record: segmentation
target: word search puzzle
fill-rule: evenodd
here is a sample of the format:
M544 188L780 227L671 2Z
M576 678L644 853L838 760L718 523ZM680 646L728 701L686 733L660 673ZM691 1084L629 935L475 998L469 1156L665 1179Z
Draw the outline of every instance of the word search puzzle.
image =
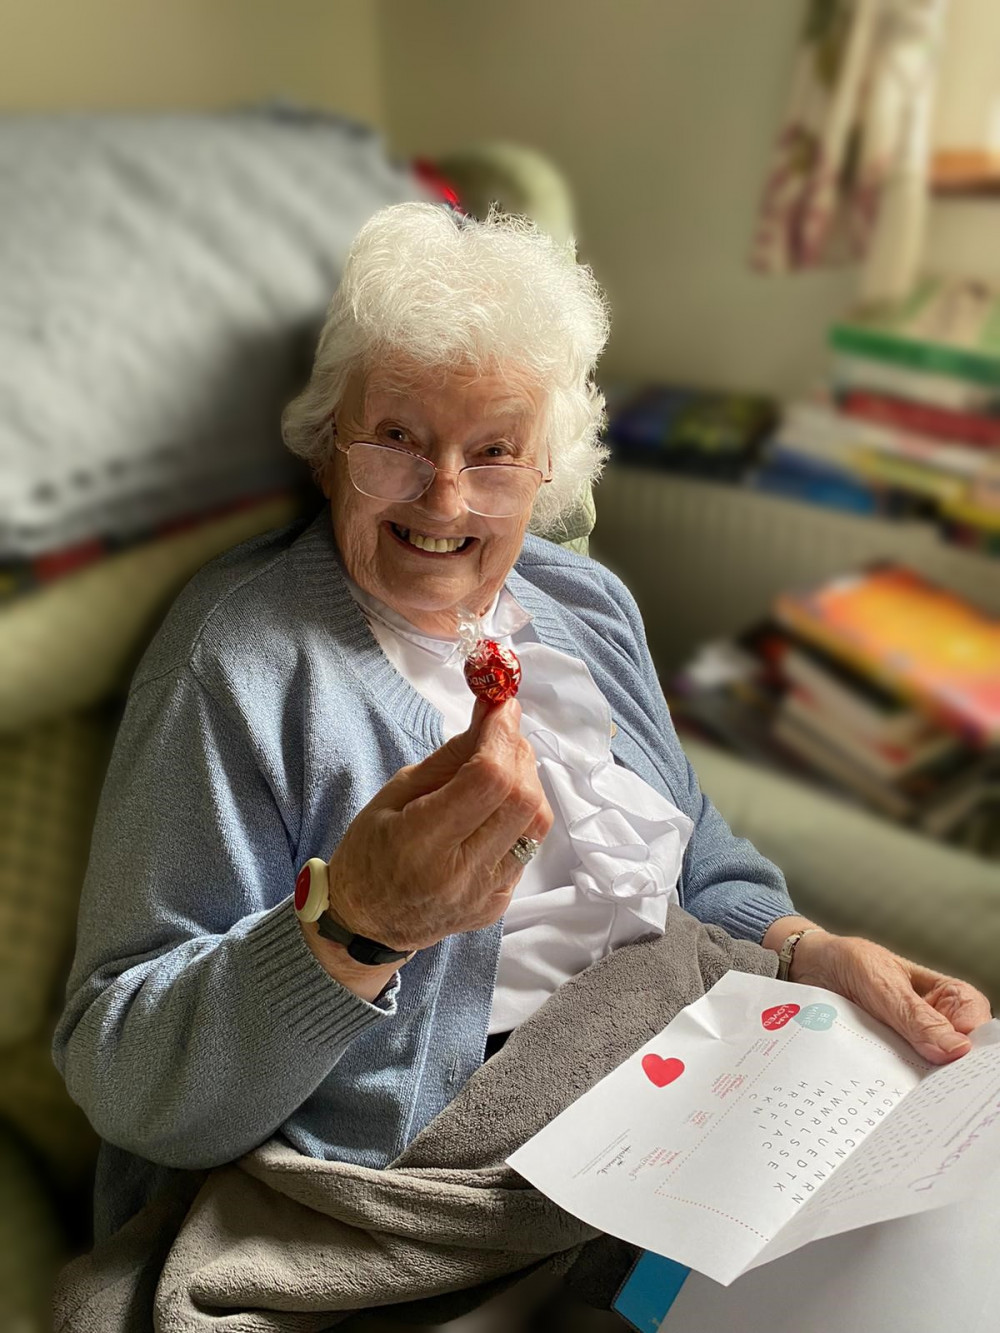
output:
M841 996L819 989L732 972L507 1159L510 1165L558 1205L602 1230L727 1284L745 1272L822 1237L961 1200L984 1188L990 1172L1000 1167L1000 1022L992 1021L973 1033L973 1050L951 1065L935 1067L922 1060L902 1039Z

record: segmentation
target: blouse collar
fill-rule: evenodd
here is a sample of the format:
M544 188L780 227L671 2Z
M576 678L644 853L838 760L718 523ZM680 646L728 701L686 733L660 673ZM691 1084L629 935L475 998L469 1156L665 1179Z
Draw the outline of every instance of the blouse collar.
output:
M342 572L346 587L365 615L385 625L402 638L445 660L454 654L458 640L458 634L445 637L427 635L416 628L399 613L356 584L342 567ZM481 619L482 637L502 640L513 635L531 621L532 617L520 604L507 588L503 586Z

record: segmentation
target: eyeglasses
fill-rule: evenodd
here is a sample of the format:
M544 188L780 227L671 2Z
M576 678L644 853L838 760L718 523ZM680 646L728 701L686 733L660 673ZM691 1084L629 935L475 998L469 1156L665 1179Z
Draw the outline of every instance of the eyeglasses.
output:
M440 469L429 460L409 450L359 440L351 442L337 442L336 448L347 455L349 476L356 489L370 498L398 502L414 502L429 490L438 474L457 476L459 493L468 511L484 517L505 518L521 514L530 506L541 484L551 481L540 469L528 465L501 461L484 465L468 465L457 471Z

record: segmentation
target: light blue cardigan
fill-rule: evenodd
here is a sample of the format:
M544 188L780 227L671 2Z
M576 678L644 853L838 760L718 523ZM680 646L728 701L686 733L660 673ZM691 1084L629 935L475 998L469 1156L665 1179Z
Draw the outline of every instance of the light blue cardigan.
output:
M296 869L308 856L330 857L351 820L393 773L442 743L440 715L387 662L343 582L327 512L307 526L267 534L228 553L200 571L175 604L136 673L103 793L81 905L77 951L53 1053L70 1091L102 1138L94 1216L98 1238L111 1233L158 1191L170 1171L224 1164L278 1133L305 1154L379 1167L390 1161L443 1108L482 1061L502 925L446 939L415 957L376 1005L360 999L326 975L302 939L290 898ZM684 862L680 891L686 909L740 937L758 940L774 918L793 912L780 871L731 831L700 790L676 737L647 650L637 608L621 582L597 563L529 537L508 583L542 641L585 659L617 722L614 755L691 816L696 826Z

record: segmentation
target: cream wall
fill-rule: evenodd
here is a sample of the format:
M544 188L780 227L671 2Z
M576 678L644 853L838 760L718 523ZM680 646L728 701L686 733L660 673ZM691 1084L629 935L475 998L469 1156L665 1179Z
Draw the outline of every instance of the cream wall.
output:
M582 248L611 295L616 324L605 365L612 372L789 392L805 385L823 366L825 325L853 298L855 275L851 270L762 279L747 268L746 257L768 159L790 86L792 56L805 14L806 0L543 0L379 0L387 133L397 149L433 152L480 139L508 138L542 148L565 170L577 199ZM951 0L943 54L943 87L934 132L938 145L967 146L973 137L1000 136L1000 0ZM1000 202L947 201L931 204L925 250L927 266L1000 278Z
M749 271L746 259L769 155L789 88L792 55L803 17L804 0L510 0L380 0L387 133L394 147L432 152L483 139L504 138L536 145L565 170L578 202L582 248L611 295L616 326L605 364L612 372L788 391L806 382L822 363L824 326L852 297L851 271L765 279Z
M375 0L0 0L0 109L40 110L57 109L216 107L265 98L286 97L333 109L381 126L383 116Z
M933 128L935 146L948 149L989 149L1000 153L1000 4L995 0L949 0L941 54L938 97Z
M1000 0L949 0L933 129L934 146L941 149L984 149L1000 154ZM931 206L925 253L926 264L931 269L960 271L1000 281L1000 199L940 199Z
M212 107L281 96L335 109L385 128L396 150L428 153L501 137L547 151L567 174L577 200L583 251L612 295L616 326L605 364L609 372L794 392L822 368L824 326L852 299L852 270L763 279L749 271L746 256L773 137L784 105L805 0L362 0L0 0L0 109ZM938 115L938 142L952 142L985 116L981 80L1000 71L1000 4L995 0L953 0L944 61L949 94ZM932 265L1000 274L1000 204L938 203L931 210L927 255Z

